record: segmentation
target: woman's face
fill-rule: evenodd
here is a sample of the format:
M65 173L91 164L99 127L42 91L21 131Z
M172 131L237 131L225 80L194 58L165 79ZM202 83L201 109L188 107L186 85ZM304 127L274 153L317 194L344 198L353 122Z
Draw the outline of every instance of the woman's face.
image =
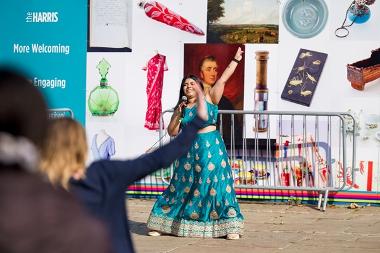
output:
M183 91L185 95L189 98L195 97L196 95L196 91L194 90L194 86L197 85L198 85L195 80L191 79L192 78L187 78L184 83L183 87Z
M208 85L214 85L217 79L217 73L218 75L217 69L218 67L216 61L209 60L205 60L202 65L201 68L200 72L200 76L203 82L204 83Z

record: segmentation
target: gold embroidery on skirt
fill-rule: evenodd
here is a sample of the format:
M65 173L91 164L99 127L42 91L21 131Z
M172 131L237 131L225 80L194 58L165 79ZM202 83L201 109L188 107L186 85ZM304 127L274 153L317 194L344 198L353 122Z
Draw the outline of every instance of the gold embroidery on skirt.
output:
M199 218L199 214L197 212L193 211L191 215L190 214L191 219L195 219L194 220Z
M231 233L243 234L244 224L244 220L236 218L229 218L225 220L215 219L210 222L197 221L196 214L201 215L195 211L190 214L190 219L184 223L174 220L171 218L151 215L148 220L148 227L153 230L156 229L161 229L161 231L171 234L192 237L210 238L215 237L221 237ZM179 215L183 216L183 211L181 211Z
M194 192L194 197L199 197L200 196L200 192L197 188Z
M214 210L210 213L210 218L213 219L218 219L219 217L218 213Z
M211 196L215 196L216 194L216 190L213 188L211 188L210 192L209 192Z
M187 163L184 164L184 169L188 171L191 169L191 164L187 162Z
M235 209L231 207L230 207L227 214L229 218L230 217L233 218L231 217L236 217L237 214Z
M232 186L228 185L226 187L226 192L229 193L231 192L231 187Z
M170 212L171 208L170 210L170 206L164 206L160 209L162 209L162 212L166 214Z

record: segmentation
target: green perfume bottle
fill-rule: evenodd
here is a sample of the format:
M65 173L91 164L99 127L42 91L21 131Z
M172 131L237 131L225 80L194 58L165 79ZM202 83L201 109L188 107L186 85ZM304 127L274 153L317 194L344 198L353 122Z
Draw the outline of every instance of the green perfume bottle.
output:
M97 68L101 77L99 86L98 86L90 92L88 102L88 106L90 111L93 116L106 116L113 115L118 109L119 103L119 99L118 94L115 89L108 85L108 81L106 77L108 73L108 71L111 66L104 58L98 63Z

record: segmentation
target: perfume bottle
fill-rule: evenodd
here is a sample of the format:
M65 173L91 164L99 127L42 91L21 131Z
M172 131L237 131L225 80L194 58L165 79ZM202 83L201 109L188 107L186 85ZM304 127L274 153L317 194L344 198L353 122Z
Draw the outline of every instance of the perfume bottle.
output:
M360 24L365 22L368 21L371 15L371 11L370 11L369 7L364 4L353 4L349 9L348 14L348 18L354 23Z
M255 56L256 61L256 85L254 99L255 101L254 110L259 112L266 111L268 107L268 99L267 76L267 63L269 51L255 51L256 57ZM258 114L254 118L255 120L254 131L263 132L267 131L268 125L268 115Z
M108 73L108 71L111 66L104 58L98 63L97 68L101 77L99 86L98 86L90 92L88 102L88 106L90 111L93 116L104 116L113 115L118 109L119 104L119 100L118 93L109 85L106 77Z
M369 20L371 16L371 12L369 7L367 6L374 4L376 0L354 0L347 9L345 18L344 19L343 24L335 30L335 35L340 38L343 38L348 36L349 32L348 27L352 26L354 23L359 24L365 23ZM351 22L350 24L346 24L347 17Z

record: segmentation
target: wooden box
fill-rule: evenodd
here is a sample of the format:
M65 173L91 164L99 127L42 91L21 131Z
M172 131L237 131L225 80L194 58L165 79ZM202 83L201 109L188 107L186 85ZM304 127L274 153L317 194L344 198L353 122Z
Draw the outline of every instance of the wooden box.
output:
M351 64L347 64L347 79L351 82L351 86L355 89L360 90L364 90L365 84L374 80L380 77L380 48L376 49L377 50L372 50L371 57Z

